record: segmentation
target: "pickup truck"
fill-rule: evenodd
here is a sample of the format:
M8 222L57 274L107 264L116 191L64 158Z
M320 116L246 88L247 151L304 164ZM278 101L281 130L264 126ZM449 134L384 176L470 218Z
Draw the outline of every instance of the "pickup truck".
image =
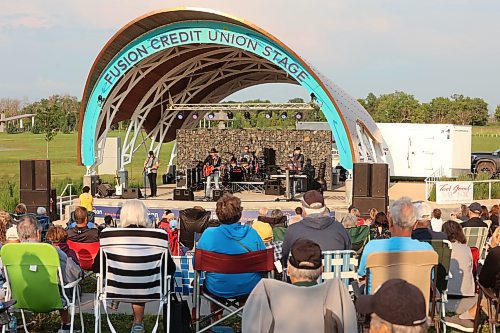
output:
M490 178L500 174L500 148L491 153L486 153L480 152L476 153L472 153L471 158L471 171L474 173L484 172L490 174Z

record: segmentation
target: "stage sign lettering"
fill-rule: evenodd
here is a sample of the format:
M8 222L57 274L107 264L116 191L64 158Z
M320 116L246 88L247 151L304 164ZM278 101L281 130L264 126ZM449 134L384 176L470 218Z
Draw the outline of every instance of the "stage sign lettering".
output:
M436 183L436 203L465 203L473 201L473 182L467 181L440 181Z

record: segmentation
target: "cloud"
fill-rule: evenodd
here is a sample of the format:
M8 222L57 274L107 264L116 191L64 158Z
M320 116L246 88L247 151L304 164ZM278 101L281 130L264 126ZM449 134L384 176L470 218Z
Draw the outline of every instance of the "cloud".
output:
M42 7L40 7L35 3L24 3L16 1L5 1L0 4L0 29L30 28L36 29L49 27L53 25L52 21L46 10Z

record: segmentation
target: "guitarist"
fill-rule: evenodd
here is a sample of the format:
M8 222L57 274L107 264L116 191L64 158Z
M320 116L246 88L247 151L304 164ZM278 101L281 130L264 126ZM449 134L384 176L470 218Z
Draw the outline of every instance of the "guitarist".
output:
M221 165L221 159L218 155L217 156L218 152L215 148L211 148L209 156L208 155L204 162L204 176L208 178L206 178L205 199L209 200L211 196L211 188L212 180L215 184L215 187L217 190L220 189L219 184L219 172Z
M159 161L157 157L155 156L153 151L149 151L148 157L146 159L144 163L144 171L146 174L148 178L150 186L151 193L151 197L156 197L157 195L157 186L156 182L157 176L157 172L159 165Z

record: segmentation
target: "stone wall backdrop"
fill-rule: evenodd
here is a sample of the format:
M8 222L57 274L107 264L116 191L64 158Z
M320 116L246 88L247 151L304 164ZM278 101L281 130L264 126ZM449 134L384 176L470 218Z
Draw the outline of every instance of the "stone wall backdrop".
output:
M249 145L251 151L255 151L258 157L263 155L263 148L268 147L276 150L276 162L279 166L283 167L288 159L288 154L292 153L295 147L300 146L306 158L310 158L317 169L320 162L326 161L326 176L327 184L331 184L331 131L326 131L262 129L210 129L200 128L192 130L183 129L177 130L177 168L180 169L192 166L194 161L204 160L212 147L216 148L223 159L228 161L232 155L238 156L245 145Z

